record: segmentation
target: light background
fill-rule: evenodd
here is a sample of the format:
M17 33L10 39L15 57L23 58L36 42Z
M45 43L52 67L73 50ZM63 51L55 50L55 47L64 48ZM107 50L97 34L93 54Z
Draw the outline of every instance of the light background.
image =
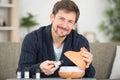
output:
M102 32L99 32L98 26L103 19L104 19L103 15L103 11L107 6L107 1L105 0L72 0L79 6L80 12L80 17L78 23L78 31L80 34L84 34L86 32L94 32L96 33L96 37L99 42L108 42L109 40L109 38L105 36ZM54 3L58 1L59 0L19 0L19 6L18 4L19 14L20 18L24 16L26 16L27 12L31 12L34 15L36 15L36 20L39 24L39 26L35 26L35 27L31 29L31 31L37 29L41 26L50 24L50 20L49 17L53 7ZM21 28L20 30L20 34L21 38L24 38L24 35L28 34L27 33L25 29ZM7 38L4 38L4 35L0 34L0 41L4 40L5 39Z

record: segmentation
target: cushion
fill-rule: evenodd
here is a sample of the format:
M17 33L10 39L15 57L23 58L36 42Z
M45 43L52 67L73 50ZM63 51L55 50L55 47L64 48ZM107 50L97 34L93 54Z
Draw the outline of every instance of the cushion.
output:
M120 45L118 46L117 47L116 54L113 64L112 71L110 77L110 79L120 79Z

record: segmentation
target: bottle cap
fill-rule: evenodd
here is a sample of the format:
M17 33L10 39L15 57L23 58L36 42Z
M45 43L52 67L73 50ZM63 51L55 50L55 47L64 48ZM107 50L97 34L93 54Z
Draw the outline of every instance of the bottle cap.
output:
M40 73L40 69L38 69L40 68L36 69L36 73Z
M17 69L17 73L19 71L21 71L21 67L18 67Z
M24 67L25 71L29 71L29 67L25 67L25 69Z
M60 66L63 62L63 60L59 61L58 61L53 65L57 66Z

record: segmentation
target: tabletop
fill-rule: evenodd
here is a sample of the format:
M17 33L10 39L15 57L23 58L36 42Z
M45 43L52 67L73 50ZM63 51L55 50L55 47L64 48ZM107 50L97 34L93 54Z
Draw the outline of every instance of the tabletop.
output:
M8 79L5 80L97 80L94 78L88 78L76 79L68 79L56 78L46 78L34 79L27 79L23 78L21 79L12 78Z
M32 78L28 79L23 78L21 79L14 78L10 78L5 80L120 80L120 79L101 79L89 78L76 79L68 79L56 78L46 78L34 79L30 79Z

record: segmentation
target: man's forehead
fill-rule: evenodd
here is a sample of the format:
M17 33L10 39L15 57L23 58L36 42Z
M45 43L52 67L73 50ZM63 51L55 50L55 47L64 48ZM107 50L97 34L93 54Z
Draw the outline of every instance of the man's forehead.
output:
M69 10L69 12L65 10L59 10L57 14L55 14L59 17L63 17L67 19L69 19L75 21L76 17L76 16L75 12L70 12Z

